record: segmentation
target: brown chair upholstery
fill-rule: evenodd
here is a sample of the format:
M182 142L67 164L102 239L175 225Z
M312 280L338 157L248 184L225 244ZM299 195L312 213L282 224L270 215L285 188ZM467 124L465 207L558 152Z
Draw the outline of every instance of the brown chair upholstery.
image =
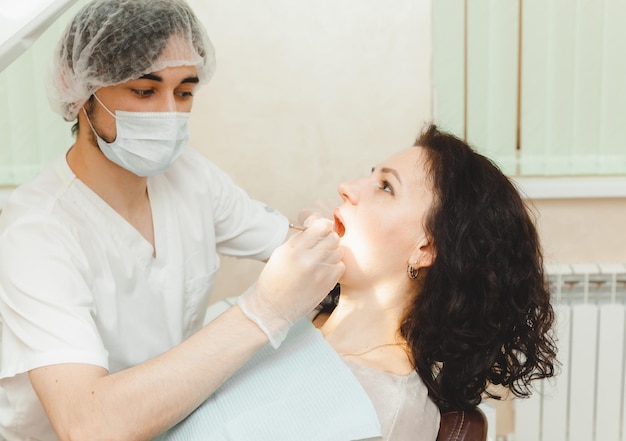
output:
M474 408L470 410L462 411L453 410L442 412L439 433L437 437L437 441L486 441L487 437L487 421L485 416L479 408Z

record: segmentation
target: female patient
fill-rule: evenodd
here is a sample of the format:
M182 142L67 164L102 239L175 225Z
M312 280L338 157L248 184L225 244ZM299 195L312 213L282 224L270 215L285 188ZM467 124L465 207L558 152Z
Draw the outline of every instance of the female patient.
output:
M428 403L415 399L420 388L419 381L402 395L402 391L416 371L428 390L429 397L442 409L471 407L479 403L490 385L503 385L519 398L530 395L530 381L553 376L556 349L551 333L553 312L544 278L541 250L536 230L517 191L507 178L487 159L456 138L430 125L411 147L400 152L373 169L369 177L340 185L339 191L344 203L335 211L336 229L340 235L346 270L340 281L340 294L326 304L315 320L327 340L344 359L364 386L378 412L386 439L412 439L409 434L419 433L420 406L428 408ZM431 421L424 421L431 433L427 439L435 439L436 432Z
M437 435L440 409L473 407L490 394L489 385L502 385L518 397L529 396L531 381L554 375L555 345L551 337L553 314L544 280L541 251L536 230L517 191L509 181L489 160L475 152L460 140L430 125L412 147L401 151L372 169L372 175L338 186L343 202L335 211L335 224L344 252L345 273L340 280L340 291L328 296L313 322L365 389L378 415L384 440L434 440Z

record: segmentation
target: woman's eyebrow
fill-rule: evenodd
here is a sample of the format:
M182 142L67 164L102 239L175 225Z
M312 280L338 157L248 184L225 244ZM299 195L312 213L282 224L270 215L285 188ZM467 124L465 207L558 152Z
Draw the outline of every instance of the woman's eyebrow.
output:
M384 174L392 174L397 179L399 183L402 183L402 181L398 172L394 169L386 167L384 167L380 169L380 172ZM376 167L372 167L372 174L376 169Z

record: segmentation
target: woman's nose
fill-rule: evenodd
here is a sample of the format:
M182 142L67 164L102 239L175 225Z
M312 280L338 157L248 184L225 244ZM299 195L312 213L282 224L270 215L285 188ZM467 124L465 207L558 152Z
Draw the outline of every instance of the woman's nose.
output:
M341 183L338 187L338 192L340 196L344 201L348 201L352 204L356 204L358 201L358 193L356 190L356 181L345 182Z

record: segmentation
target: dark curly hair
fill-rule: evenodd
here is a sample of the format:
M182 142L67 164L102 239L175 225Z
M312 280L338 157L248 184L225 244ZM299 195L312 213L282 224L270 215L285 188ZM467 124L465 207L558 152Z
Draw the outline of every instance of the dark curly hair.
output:
M480 402L490 384L503 385L518 397L530 396L532 380L554 376L556 346L552 336L554 316L543 268L543 259L538 234L527 208L513 185L490 160L476 152L463 141L430 124L414 144L425 149L435 201L425 221L425 227L434 244L436 255L432 265L425 272L419 281L420 289L407 311L401 326L401 332L410 345L416 369L427 386L432 398L440 408L469 408Z
M425 149L428 171L434 194L433 205L425 221L425 227L437 253L430 268L421 268L415 284L415 296L405 313L399 329L409 345L415 368L429 390L430 396L440 409L466 409L478 405L484 395L499 398L486 390L489 385L503 385L519 398L531 395L531 381L554 376L556 360L556 346L552 336L554 317L547 282L544 276L542 252L534 223L516 188L489 159L477 153L463 141L430 125L420 135L414 145ZM327 311L331 310L339 290L335 289L322 307Z

